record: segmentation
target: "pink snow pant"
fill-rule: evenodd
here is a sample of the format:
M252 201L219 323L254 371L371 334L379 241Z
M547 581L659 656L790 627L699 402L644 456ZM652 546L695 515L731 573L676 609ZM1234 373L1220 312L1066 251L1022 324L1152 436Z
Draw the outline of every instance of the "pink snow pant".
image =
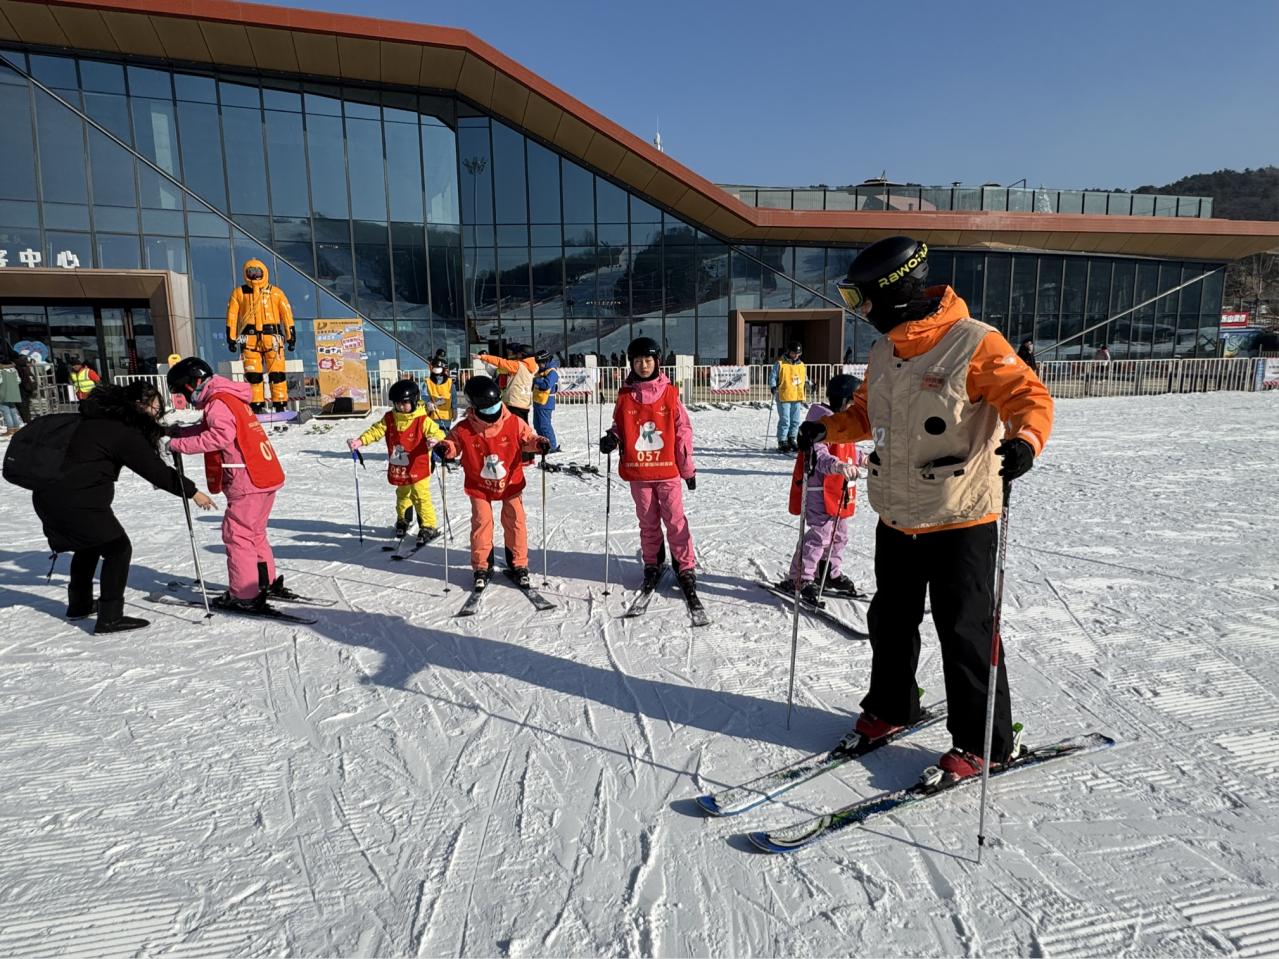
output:
M276 494L276 490L237 495L233 500L229 498L222 525L222 540L226 547L230 594L236 599L252 599L260 593L258 563L265 563L269 582L276 576L273 554L267 539L267 524Z
M640 527L640 538L644 564L656 564L663 553L662 546L664 525L674 568L678 571L694 568L695 562L693 544L682 502L682 479L668 479L649 481L632 481L630 485Z
M809 493L805 513L806 528L800 552L793 559L790 570L790 576L793 581L798 574L802 582L815 581L819 561L824 560L830 550L829 575L833 577L840 575L842 568L842 555L849 538L848 532L852 517L837 520L826 512L823 490L819 487ZM832 549L832 535L835 535Z

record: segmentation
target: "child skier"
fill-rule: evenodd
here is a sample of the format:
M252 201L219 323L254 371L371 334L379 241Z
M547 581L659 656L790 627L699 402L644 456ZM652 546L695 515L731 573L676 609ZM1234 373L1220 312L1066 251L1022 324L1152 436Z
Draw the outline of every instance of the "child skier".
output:
M431 446L445 435L433 419L427 415L427 408L421 401L420 389L414 380L404 379L392 384L388 393L393 408L357 438L348 440L348 449L355 450L385 437L388 453L387 479L396 489L396 514L395 535L400 539L407 534L412 519L411 508L416 510L418 521L417 547L423 546L440 536L430 491L431 459Z
M441 359L432 362L430 373L427 383L427 395L426 406L428 413L442 431L446 431L451 427L456 403L456 384L445 362Z
M276 573L272 551L267 539L267 521L278 490L283 486L285 475L269 439L250 407L252 388L247 382L234 382L215 374L207 362L197 357L187 357L170 368L167 379L171 394L184 396L189 404L205 413L202 424L179 429L168 449L179 454L204 453L206 479L210 493L224 492L228 502L222 525L222 539L227 551L229 590L213 601L214 606L241 612L269 612L266 602L270 597L290 598L295 596Z
M620 449L618 474L630 484L639 523L644 569L643 592L652 592L660 579L664 557L663 524L681 587L691 606L696 601L695 554L682 502L681 477L691 491L696 488L691 423L676 388L660 370L661 351L658 343L647 336L633 340L626 351L631 370L618 394L612 425L599 441L599 449L605 456Z
M501 515L508 576L522 589L530 586L525 512L521 495L525 485L523 469L534 453L546 453L550 447L549 441L536 435L528 424L504 407L498 385L490 377L479 375L470 378L463 389L471 407L441 443L446 459L461 459L464 476L464 489L471 501L471 561L476 592L485 589L493 572L493 502L501 501Z
M520 344L511 344L507 350L508 354L507 358L489 354L476 354L474 358L509 376L502 394L502 400L510 411L527 423L529 419L533 388L533 379L537 371L538 365L530 349Z
M799 582L802 598L816 603L822 580L823 566L829 555L829 570L825 575L825 593L849 596L860 595L853 581L841 572L844 549L848 540L848 520L855 512L857 469L866 462L866 455L852 443L816 443L808 454L797 459L793 473L790 493L789 510L792 515L800 515L804 470L812 463L806 501L803 505L806 527L802 545L793 558L788 579L778 586L788 592ZM815 402L810 407L805 421L816 421L847 408L861 382L850 374L839 374L831 378L827 388L828 407Z
M532 400L533 425L538 435L547 439L550 444L550 452L560 452L552 422L552 415L556 407L556 399L558 391L558 376L557 363L550 352L543 350L536 355L538 370L533 382Z

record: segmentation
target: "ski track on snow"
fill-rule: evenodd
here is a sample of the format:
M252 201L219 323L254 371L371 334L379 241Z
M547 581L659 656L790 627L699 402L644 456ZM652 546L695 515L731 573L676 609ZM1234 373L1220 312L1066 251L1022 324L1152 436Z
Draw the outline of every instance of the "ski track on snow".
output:
M1014 489L1003 626L1016 713L1033 743L1095 729L1117 736L1119 748L992 781L984 862L975 865L976 789L868 825L787 857L747 854L733 837L908 783L950 743L939 725L739 817L715 820L688 814L689 799L823 748L848 728L867 678L871 650L801 616L793 725L784 727L792 614L753 581L785 570L798 530L784 508L791 461L760 449L766 410L693 412L700 488L685 495L711 627L694 630L673 582L660 590L643 618L621 618L640 576L637 531L626 486L614 477L609 596L602 596L605 480L548 474L547 554L554 610L540 614L500 576L478 617L455 619L469 584L466 509L457 481L450 501L449 593L444 593L442 541L397 564L382 551L394 497L374 463L361 475L366 542L359 545L343 439L360 425L272 434L289 475L270 524L278 564L295 590L336 600L312 628L157 608L140 598L192 573L181 506L126 473L115 506L135 545L128 608L154 620L149 630L104 638L63 619L67 557L46 583L48 561L26 493L0 485L0 955L456 954L477 955L895 954L1088 956L1102 954L1279 956L1279 489L1279 393L1061 401L1047 454ZM861 490L846 566L857 583L872 584L873 515ZM934 629L925 615L919 678L931 702L945 695ZM199 515L195 534L211 581L225 576L217 516ZM526 497L534 572L541 580L540 476ZM560 419L572 434L582 410L564 407Z

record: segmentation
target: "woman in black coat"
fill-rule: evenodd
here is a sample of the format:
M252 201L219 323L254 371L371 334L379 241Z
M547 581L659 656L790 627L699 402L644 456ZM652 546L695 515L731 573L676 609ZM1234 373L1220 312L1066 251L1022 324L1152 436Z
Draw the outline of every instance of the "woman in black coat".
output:
M102 382L80 405L81 422L76 428L64 461L61 480L33 494L33 503L53 552L72 552L67 618L83 619L97 611L96 634L147 627L148 620L123 615L124 596L132 550L129 539L111 508L115 486L123 466L130 469L159 489L194 500L202 509L213 509L213 500L159 458L159 441L164 432L158 421L165 408L155 385L141 380L124 387ZM100 601L93 602L93 578L101 558Z
M1030 369L1037 374L1039 373L1037 360L1035 355L1034 342L1030 339L1026 339L1021 344L1017 354Z

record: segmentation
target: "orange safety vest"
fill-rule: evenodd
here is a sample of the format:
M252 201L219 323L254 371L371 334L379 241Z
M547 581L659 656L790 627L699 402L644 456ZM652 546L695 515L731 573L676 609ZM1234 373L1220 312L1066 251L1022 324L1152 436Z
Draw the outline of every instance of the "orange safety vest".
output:
M224 394L215 394L209 402L222 402L234 415L236 423L236 441L244 460L245 468L253 485L260 490L275 487L283 483L285 475L265 430L245 402L235 399L233 403ZM221 451L213 451L204 454L206 480L210 493L222 492L223 455Z
M854 515L856 503L856 488L854 482L849 481L847 499L844 498L844 477L839 474L829 474L822 477L823 499L826 515L846 518ZM798 457L793 471L789 503L789 512L793 515L799 515L801 511L802 484L803 480L801 472L806 457ZM855 462L856 448L855 442L827 444L830 454L846 464Z
M394 486L411 485L429 477L431 473L431 458L424 428L425 416L414 417L402 433L395 424L395 413L388 411L383 418L386 429L385 437L388 451L387 481Z
M491 501L511 499L520 494L525 486L520 435L521 419L507 412L504 424L498 432L490 437L483 434L467 418L455 428L454 433L461 450L465 492L470 496Z
M648 404L640 403L633 390L624 390L618 395L616 420L620 432L618 473L624 481L653 481L679 478L679 470L675 458L676 424L676 410L679 399L679 389L669 383L656 402Z

